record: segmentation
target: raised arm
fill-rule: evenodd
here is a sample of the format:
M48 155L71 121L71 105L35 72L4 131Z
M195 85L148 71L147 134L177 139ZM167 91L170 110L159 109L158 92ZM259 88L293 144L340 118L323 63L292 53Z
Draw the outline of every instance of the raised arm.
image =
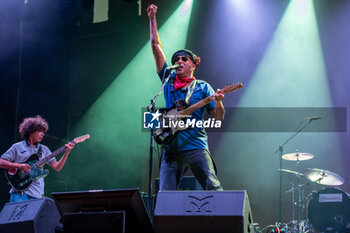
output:
M156 18L157 8L158 7L153 4L151 4L147 9L147 13L150 20L150 39L152 50L154 57L156 65L157 72L160 72L164 65L165 61L165 56L162 49L162 45L159 37Z

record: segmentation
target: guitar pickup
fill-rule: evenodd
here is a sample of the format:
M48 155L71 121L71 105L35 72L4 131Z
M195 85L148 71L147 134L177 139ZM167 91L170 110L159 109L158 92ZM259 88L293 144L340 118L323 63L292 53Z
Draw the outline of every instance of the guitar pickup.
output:
M179 101L178 99L175 103L175 106L178 111L180 111L186 108L187 106L185 100L181 99Z

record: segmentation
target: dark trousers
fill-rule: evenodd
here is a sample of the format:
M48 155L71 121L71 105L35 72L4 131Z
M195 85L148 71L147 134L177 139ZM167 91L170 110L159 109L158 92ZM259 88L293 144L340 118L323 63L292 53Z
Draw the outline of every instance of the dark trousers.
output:
M197 150L181 151L175 151L163 150L160 167L160 176L159 178L160 190L176 190L178 186L186 168L189 167L200 184L204 190L223 190L223 189L217 177L214 163L212 159L208 150L204 149L195 149Z

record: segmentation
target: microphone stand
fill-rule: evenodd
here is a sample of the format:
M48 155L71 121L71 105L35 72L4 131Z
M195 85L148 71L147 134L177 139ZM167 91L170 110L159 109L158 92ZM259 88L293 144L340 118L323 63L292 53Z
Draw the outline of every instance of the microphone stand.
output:
M280 177L279 181L280 185L279 190L279 221L281 224L282 216L282 160L283 162L282 157L284 148L283 147L292 139L299 133L308 125L312 122L313 119L311 118L307 118L302 121L302 122L306 120L308 121L301 127L294 132L283 144L278 146L278 149L274 152L277 153L279 152L280 166Z
M152 199L153 201L152 192L152 183L153 163L153 130L151 127L150 132L150 137L149 156L149 170L148 189L148 211L151 218L152 224L153 222L153 204ZM151 104L148 106L147 107L147 111L151 112L155 111L155 104L157 99L161 93L162 90L167 82L168 82L171 75L171 71L163 83L155 96L150 100ZM165 72L164 70L164 76L165 74L166 70ZM161 79L164 80L164 79L165 78Z

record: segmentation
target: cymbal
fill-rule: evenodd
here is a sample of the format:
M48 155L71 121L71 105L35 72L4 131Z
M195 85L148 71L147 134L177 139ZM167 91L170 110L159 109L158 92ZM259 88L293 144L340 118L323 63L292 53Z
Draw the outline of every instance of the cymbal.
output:
M339 175L335 173L322 169L313 168L309 168L304 171L304 176L311 181L319 184L326 185L335 186L339 186L343 184L344 183L344 179Z
M284 160L295 161L299 160L299 161L312 159L315 156L309 153L305 153L299 152L297 153L290 153L282 155L282 157Z
M289 173L297 175L300 174L298 175L303 176L303 174L301 173L299 173L295 171L284 169L278 169L278 170Z

